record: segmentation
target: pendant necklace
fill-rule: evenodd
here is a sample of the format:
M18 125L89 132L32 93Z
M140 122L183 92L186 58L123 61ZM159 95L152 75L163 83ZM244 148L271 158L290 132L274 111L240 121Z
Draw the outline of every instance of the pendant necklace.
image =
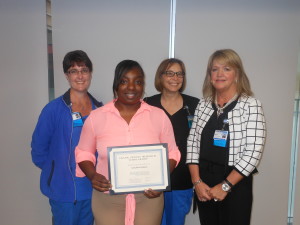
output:
M225 105L222 106L224 107L220 107L217 102L217 95L215 98L215 105L217 109L217 117L218 117L224 112L223 110L234 101L237 99L238 95L239 94L235 94Z

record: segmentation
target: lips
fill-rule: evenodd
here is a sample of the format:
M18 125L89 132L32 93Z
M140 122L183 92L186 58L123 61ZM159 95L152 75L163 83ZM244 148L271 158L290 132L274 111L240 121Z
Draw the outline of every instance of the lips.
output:
M135 98L136 94L134 93L126 93L125 96L130 99Z
M182 83L174 82L169 82L168 84L172 86L177 86L181 84Z
M226 82L226 79L216 79L215 82Z

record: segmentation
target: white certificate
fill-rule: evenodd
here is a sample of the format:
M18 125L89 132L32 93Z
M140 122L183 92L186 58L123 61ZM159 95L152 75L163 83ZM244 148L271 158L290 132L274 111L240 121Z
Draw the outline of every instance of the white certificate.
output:
M140 145L108 147L109 178L112 185L111 194L120 194L138 192L142 192L146 189L159 190L170 190L170 182L169 165L167 144L162 144Z

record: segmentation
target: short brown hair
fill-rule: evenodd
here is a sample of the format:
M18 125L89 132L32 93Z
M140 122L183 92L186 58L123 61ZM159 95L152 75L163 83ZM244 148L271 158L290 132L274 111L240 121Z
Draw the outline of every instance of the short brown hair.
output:
M156 72L154 84L157 91L162 92L163 90L161 79L161 77L165 72L169 68L174 64L179 64L183 73L186 74L186 71L184 63L179 59L175 58L170 58L162 61L158 67ZM179 92L183 92L186 86L186 77L184 74L183 78L183 82L181 87L179 90Z

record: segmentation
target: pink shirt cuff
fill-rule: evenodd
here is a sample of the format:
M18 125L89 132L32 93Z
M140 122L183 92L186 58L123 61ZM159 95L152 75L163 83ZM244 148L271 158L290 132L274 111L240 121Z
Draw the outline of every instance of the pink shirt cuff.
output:
M85 175L81 169L80 168L78 164L79 163L83 161L91 161L95 166L96 160L95 155L89 152L80 150L77 146L75 150L76 166L76 176L79 177L84 177Z

